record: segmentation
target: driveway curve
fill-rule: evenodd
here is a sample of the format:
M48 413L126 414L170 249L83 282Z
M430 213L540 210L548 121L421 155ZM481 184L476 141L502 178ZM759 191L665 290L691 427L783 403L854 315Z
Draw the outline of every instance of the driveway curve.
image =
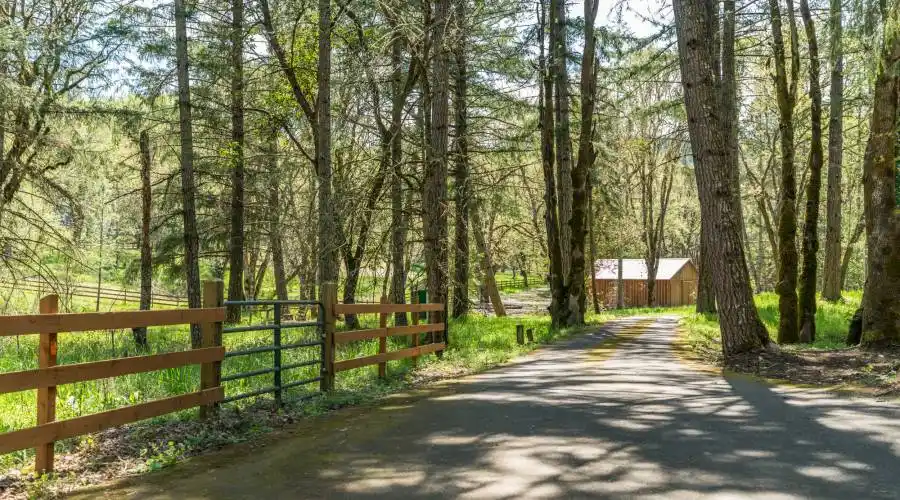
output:
M678 360L671 348L678 319L666 317L651 319L631 318L608 323L594 332L541 350L510 365L418 394L393 398L373 407L343 410L306 423L261 445L249 444L193 460L183 466L111 487L85 492L85 497L184 498L409 498L519 499L524 498L818 498L827 499L900 498L900 407L889 403L838 397L819 390L769 386L746 377L729 377L696 370ZM616 349L598 347L612 334L624 339Z

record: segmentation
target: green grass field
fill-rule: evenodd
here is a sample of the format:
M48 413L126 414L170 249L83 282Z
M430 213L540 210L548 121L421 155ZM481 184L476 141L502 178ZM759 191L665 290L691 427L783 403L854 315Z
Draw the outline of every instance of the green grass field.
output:
M451 345L441 360L431 354L420 358L417 373L427 378L453 376L480 371L505 362L536 347L571 334L571 329L552 330L548 315L536 315L499 318L473 314L450 322L449 331ZM57 419L66 419L198 390L199 366L181 368L59 386L57 400ZM59 364L69 364L147 354L187 350L190 346L188 327L152 327L149 332L150 350L144 352L136 346L129 330L59 334ZM413 361L406 359L388 363L389 380L378 380L376 365L339 373L336 378L336 390L333 398L351 402L405 387L410 379ZM30 427L36 420L36 390L0 395L0 433ZM0 374L37 368L37 335L0 338ZM273 353L260 353L228 359L223 363L223 375L269 368L272 364ZM272 331L224 334L224 344L229 351L248 349L272 344ZM259 390L273 385L272 373L225 383L227 397ZM588 323L596 325L615 317L638 314L689 313L689 308L673 309L635 309L589 314ZM336 353L339 361L378 353L377 339L341 345ZM320 359L320 347L307 347L283 351L283 365ZM319 333L316 327L282 330L283 344L317 340ZM283 372L283 384L318 377L318 364ZM28 463L31 450L0 456L0 470ZM520 323L534 331L535 344L521 346L516 343L515 326ZM318 392L318 382L285 391L286 401ZM389 338L388 351L408 347L409 339L404 337ZM245 314L244 323L262 324L270 322L264 313L258 312L252 318ZM362 328L377 327L378 315L361 315ZM166 419L192 418L196 412L188 411L161 418ZM238 406L260 402L258 397L228 404ZM79 439L57 444L63 450L77 444Z
M861 302L861 291L845 292L842 301L835 303L819 300L817 304L816 325L816 340L811 344L798 344L798 348L835 349L844 347L849 321ZM702 315L693 313L686 316L682 321L683 329L682 341L693 351L705 359L721 359L721 349L718 319L715 315ZM769 332L771 340L775 341L779 317L778 308L778 296L774 293L764 293L756 296L756 304L761 318ZM784 346L792 350L795 346Z

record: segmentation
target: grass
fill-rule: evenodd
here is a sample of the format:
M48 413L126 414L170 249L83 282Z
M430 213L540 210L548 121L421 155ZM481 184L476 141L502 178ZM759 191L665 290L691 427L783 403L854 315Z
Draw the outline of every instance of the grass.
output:
M788 350L800 348L826 349L838 349L844 347L849 321L861 302L861 291L845 292L843 300L836 303L819 300L817 304L816 325L816 340L810 344L799 344L795 346L782 346ZM683 330L681 340L687 349L703 359L721 361L721 349L719 325L716 315L705 315L693 313L686 316L682 321ZM755 301L761 319L769 332L770 339L775 342L779 317L778 306L778 296L773 293L764 293L756 296Z
M431 379L477 372L506 362L535 348L574 333L572 329L551 329L549 315L534 315L501 318L473 314L451 321L449 331L451 346L440 359L433 355L421 357L415 371L409 358L388 363L388 380L378 380L376 365L337 373L335 392L327 398L311 401L304 413L315 412L371 399L404 388L417 379ZM189 366L180 368L59 386L57 400L57 418L62 420L198 390L199 366ZM59 364L69 364L147 354L188 350L190 346L188 327L159 327L149 329L149 351L138 349L129 330L59 334ZM31 427L36 420L35 390L0 395L0 433ZM37 368L37 335L0 338L0 374ZM259 353L226 359L223 365L223 376L272 367L273 353ZM224 334L224 343L229 352L272 344L272 331ZM596 325L616 317L667 313L685 315L691 308L671 309L629 309L589 313L588 323ZM272 373L225 382L226 397L255 391L273 385ZM341 360L377 354L378 340L369 340L340 345L336 357ZM307 347L283 351L283 365L319 359L320 347ZM319 333L315 327L282 330L282 344L317 340ZM0 456L0 470L28 465L33 451L26 450ZM283 384L318 377L318 365L283 371ZM285 391L285 400L295 400L318 392L318 382ZM515 331L517 323L533 330L535 344L517 345ZM83 437L56 444L60 451L72 450L92 438ZM230 407L240 408L272 399L270 395L229 403ZM192 419L196 411L187 411L156 419L150 422ZM404 337L388 338L388 351L408 347L409 339ZM361 328L377 327L378 315L360 315ZM271 322L261 312L251 316L245 316L244 323L260 324ZM346 329L340 322L337 329Z

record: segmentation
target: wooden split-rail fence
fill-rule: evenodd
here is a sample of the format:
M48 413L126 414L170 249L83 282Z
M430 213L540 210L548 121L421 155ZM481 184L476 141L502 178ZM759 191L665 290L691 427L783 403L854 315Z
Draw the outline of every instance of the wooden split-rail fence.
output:
M210 281L203 284L203 307L194 309L68 314L58 314L58 295L48 295L40 301L40 315L0 316L0 336L39 335L38 369L0 374L0 394L37 389L37 426L0 434L0 454L31 448L35 448L35 471L41 474L54 470L54 442L199 406L201 419L211 415L220 404L237 398L225 398L224 382L241 376L222 377L222 363L230 355L244 354L239 352L227 353L222 341L226 313L222 281ZM443 321L444 304L389 304L384 298L380 304L341 304L337 302L337 288L328 284L323 289L322 316L316 324L320 327L322 354L321 364L320 389L325 392L334 389L335 373L371 365L378 365L379 375L385 377L388 361L421 356L446 349L441 334L447 329ZM201 365L198 391L61 421L56 420L56 388L61 385L181 367L189 365ZM191 350L58 366L58 334L187 324L200 325L202 346ZM337 345L368 339L379 339L378 354L354 359L336 360ZM344 314L378 314L380 328L351 331L337 331L337 320ZM412 347L387 352L387 337L410 336ZM412 325L388 327L388 316L401 312L412 313ZM279 404L281 391L280 379L281 365L264 371L275 373L276 386L263 392L277 392ZM279 344L270 348L278 363L282 349L293 348ZM420 324L419 313L429 313L431 321ZM431 343L420 345L421 334L430 334Z
M139 303L141 295L140 290L131 290L124 288L83 284L71 284L67 283L53 284L45 280L34 278L23 278L13 281L0 280L0 289L8 289L14 291L21 291L39 294L50 292L59 293L64 296L90 299L94 300L98 299L115 304ZM182 307L187 305L187 298L170 294L157 292L150 295L153 306L174 307Z

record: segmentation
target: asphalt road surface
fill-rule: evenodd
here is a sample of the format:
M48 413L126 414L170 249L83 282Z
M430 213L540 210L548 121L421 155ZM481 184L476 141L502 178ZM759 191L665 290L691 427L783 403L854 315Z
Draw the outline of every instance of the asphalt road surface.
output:
M138 498L387 498L408 499L431 498L509 499L536 498L785 498L847 499L900 498L900 405L837 397L819 390L769 386L745 377L733 377L697 370L679 360L670 349L676 322L675 318L618 320L593 333L542 350L505 367L409 395L395 397L372 407L347 409L305 422L291 431L277 434L264 443L249 444L201 457L167 471L83 493L84 498L132 496ZM614 349L596 347L610 334L627 338Z

